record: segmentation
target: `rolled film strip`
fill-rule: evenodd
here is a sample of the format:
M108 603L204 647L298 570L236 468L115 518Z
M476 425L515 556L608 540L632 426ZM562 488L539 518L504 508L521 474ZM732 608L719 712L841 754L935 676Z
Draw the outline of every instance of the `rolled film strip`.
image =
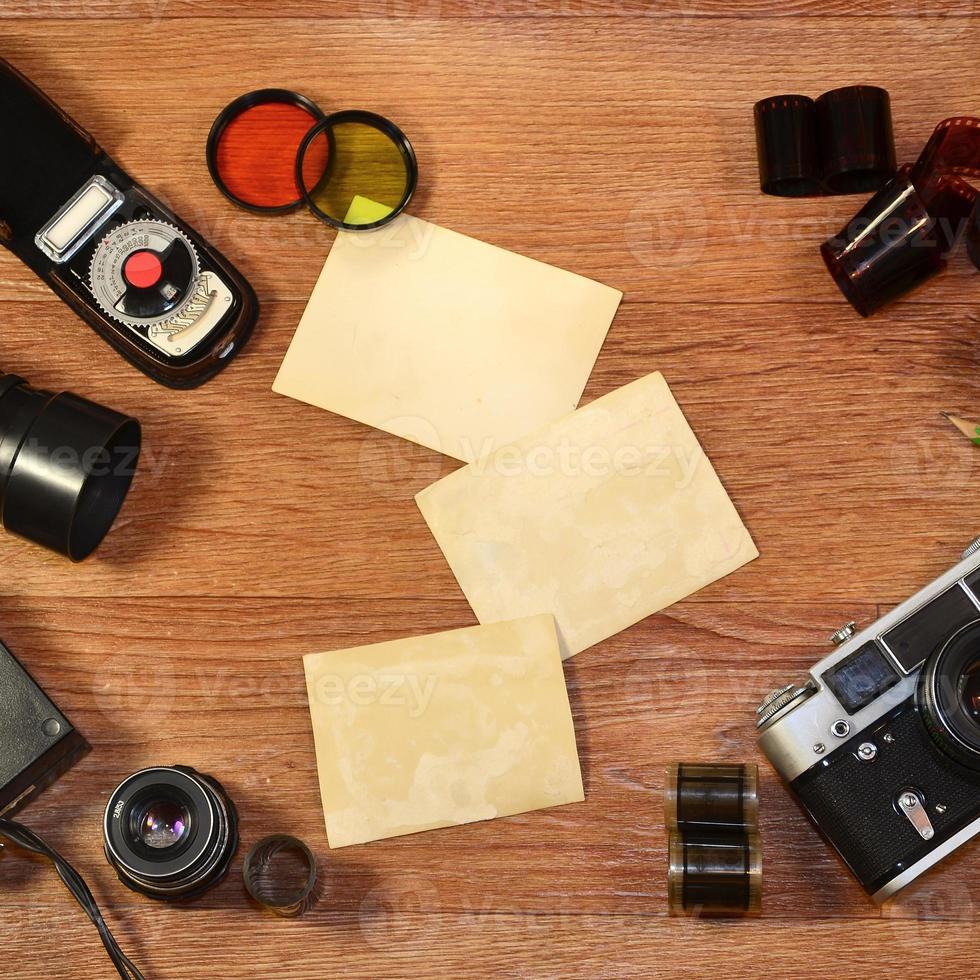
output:
M758 828L759 799L758 794L758 769L756 765L674 763L668 768L665 789L665 822L668 833L698 831L712 832L716 830L753 832Z
M665 785L665 825L669 840L668 855L668 905L670 914L737 917L757 915L761 912L762 892L762 850L759 826L758 768L754 765L687 763L674 763L667 770Z
M307 845L295 837L284 835L271 835L260 840L250 849L244 860L243 875L246 890L260 906L282 917L292 918L302 916L315 905L319 897L316 859Z
M895 175L896 163L889 93L884 89L866 84L836 88L815 99L796 94L768 97L753 106L761 190L775 196L792 197L867 192L880 189Z
M762 890L762 850L758 834L709 835L705 834L687 835L674 832L669 840L668 904L671 915L699 915L717 917L755 916L761 913Z
M849 302L863 316L867 316L943 270L954 247L966 232L968 254L976 267L980 270L980 216L977 190L969 181L980 178L980 118L959 116L945 119L936 128L915 164L901 166L893 181L873 196L838 234L821 245L821 253L831 275Z

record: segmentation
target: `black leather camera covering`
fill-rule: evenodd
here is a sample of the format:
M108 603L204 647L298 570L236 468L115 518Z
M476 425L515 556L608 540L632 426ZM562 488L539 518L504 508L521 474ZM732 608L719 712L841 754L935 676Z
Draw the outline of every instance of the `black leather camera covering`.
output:
M71 767L89 749L86 742L5 646L0 642L0 813L10 816Z
M869 894L874 894L900 873L922 859L980 815L980 781L971 778L965 770L940 755L927 734L911 700L872 731L865 730L794 781L791 786L823 834L840 853ZM936 835L932 841L924 841L907 818L896 810L894 800L905 789L916 789L923 795ZM878 749L877 759L871 763L860 761L854 753L858 743L873 741ZM934 806L940 802L948 808L942 813L937 813ZM882 737L886 732L895 737L889 744Z

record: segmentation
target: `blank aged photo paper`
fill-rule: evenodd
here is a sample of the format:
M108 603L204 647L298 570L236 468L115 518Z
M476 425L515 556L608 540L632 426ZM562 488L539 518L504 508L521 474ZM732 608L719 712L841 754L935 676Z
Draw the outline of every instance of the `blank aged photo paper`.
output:
M499 817L584 800L583 786L554 619L548 614L530 618L306 656L304 660L323 808L331 848Z
M404 214L384 228L365 232L339 232L273 386L275 391L394 434L466 462L572 411L577 405L621 299L619 290Z
M624 386L484 459L455 472L417 494L417 503L481 624L541 613L553 613L568 658L724 576L759 555L750 536L660 372Z

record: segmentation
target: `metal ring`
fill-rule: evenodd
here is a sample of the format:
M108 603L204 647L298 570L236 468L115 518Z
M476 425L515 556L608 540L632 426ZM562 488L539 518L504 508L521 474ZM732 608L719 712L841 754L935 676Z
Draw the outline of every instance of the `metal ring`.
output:
M243 866L244 884L251 897L261 906L283 917L299 917L315 905L319 897L317 886L317 864L313 853L303 841L288 835L270 835L257 842L246 855ZM288 851L301 857L307 869L306 881L297 891L283 895L278 887L274 871L270 870L275 856L284 851Z

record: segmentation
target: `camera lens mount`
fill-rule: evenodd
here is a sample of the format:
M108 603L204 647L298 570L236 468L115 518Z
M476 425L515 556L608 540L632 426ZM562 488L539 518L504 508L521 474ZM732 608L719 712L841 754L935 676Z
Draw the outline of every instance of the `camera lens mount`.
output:
M941 751L956 762L976 773L980 773L980 618L960 628L924 665L919 681L916 698L917 707L930 735Z
M168 901L197 897L224 879L239 842L237 811L219 782L188 767L172 766L143 769L122 782L109 799L104 817L104 844L107 860L127 887L150 898Z

